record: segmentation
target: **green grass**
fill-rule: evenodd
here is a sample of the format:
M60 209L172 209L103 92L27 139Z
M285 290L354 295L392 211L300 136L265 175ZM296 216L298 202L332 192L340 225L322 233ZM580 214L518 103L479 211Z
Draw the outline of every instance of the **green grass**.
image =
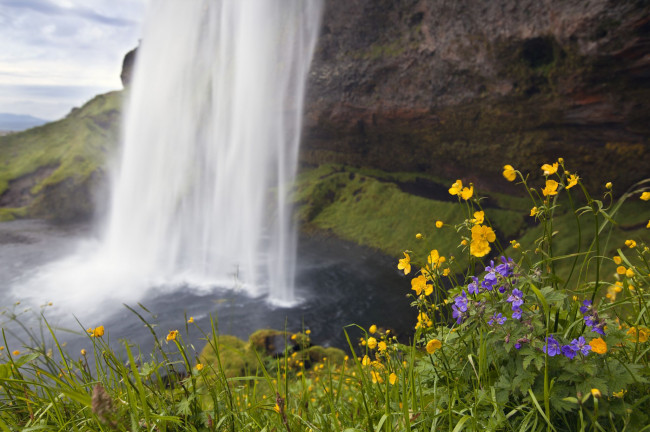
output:
M97 96L82 107L74 111L64 119L22 132L0 137L0 195L7 191L13 181L35 174L28 195L20 208L4 209L0 214L0 220L10 219L16 216L32 216L40 198L47 194L47 190L66 181L74 186L83 187L92 175L103 171L106 165L108 154L114 150L119 138L119 130L122 101L122 92L112 92ZM38 175L45 167L50 169Z

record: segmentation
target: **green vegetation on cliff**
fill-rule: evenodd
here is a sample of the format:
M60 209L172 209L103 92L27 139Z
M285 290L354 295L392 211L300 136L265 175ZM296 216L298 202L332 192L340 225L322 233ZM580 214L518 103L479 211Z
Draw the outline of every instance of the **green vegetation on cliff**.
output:
M62 219L91 214L93 210L92 191L105 171L108 155L116 146L119 136L122 101L122 92L112 92L97 96L82 107L74 110L64 119L22 132L0 137L0 216L0 221L20 217L38 217Z

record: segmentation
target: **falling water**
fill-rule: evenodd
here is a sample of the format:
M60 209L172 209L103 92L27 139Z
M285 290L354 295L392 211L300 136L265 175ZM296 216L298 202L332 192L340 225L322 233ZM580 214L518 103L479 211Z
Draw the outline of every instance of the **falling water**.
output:
M114 264L146 278L170 282L242 287L254 295L268 293L272 302L287 303L294 301L295 238L287 192L295 175L305 83L318 31L321 0L214 0L196 1L160 0L151 4L138 57L126 120L121 165L115 179L104 252Z

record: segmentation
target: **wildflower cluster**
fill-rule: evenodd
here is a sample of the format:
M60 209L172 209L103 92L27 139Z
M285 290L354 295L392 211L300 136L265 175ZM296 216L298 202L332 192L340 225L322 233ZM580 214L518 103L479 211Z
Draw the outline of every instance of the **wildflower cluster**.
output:
M603 399L611 397L620 401L643 390L638 384L648 379L637 362L650 362L649 354L634 345L649 343L650 331L647 327L623 323L647 322L645 306L650 299L640 286L650 283L650 267L642 271L620 249L612 261L617 265L613 280L603 280L608 259L603 257L599 242L595 240L584 250L559 256L553 253L559 227L553 221L562 211L562 205L567 205L574 211L565 213L565 220L573 216L578 227L563 233L569 235L581 234L580 223L589 216L594 220L598 236L606 226L613 230L612 217L618 208L593 199L585 189L578 174L566 169L562 158L540 166L543 185L530 188L527 177L510 165L504 165L503 176L509 181L520 180L534 203L529 214L540 223L540 237L532 243L534 252L527 250L523 240L509 240L510 250L502 248L473 187L465 187L459 179L448 189L467 209L467 217L456 225L448 221L438 227L453 229L461 236L460 249L468 252L469 264L462 278L458 273L448 279L452 286L440 284L440 271L435 264L442 253L434 248L425 263L405 253L406 260L400 260L399 268L416 269L418 275L411 280L411 289L416 293L413 305L418 308L416 335L422 348L433 360L423 360L419 367L422 375L434 377L442 402L448 390L471 398L473 389L489 385L494 389L497 403L514 405L539 402L549 418L553 413L584 409L585 397L568 406L566 401L579 394ZM621 246L639 253L639 262L647 267L649 251L645 244L629 237ZM500 255L482 265L480 258L493 256L495 245ZM605 185L605 197L611 200L613 185ZM585 196L575 198L573 188L579 185ZM435 242L435 236L418 234L417 238ZM485 363L496 370L495 374L487 373ZM650 192L644 192L640 198L650 200ZM582 208L574 206L584 200Z

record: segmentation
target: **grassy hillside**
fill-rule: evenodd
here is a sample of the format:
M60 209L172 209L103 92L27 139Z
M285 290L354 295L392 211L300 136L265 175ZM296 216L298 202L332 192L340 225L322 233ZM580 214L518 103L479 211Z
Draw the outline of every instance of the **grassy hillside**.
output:
M118 142L122 101L122 92L112 92L97 96L82 107L74 110L64 119L22 132L0 137L0 205L0 221L21 217L39 217L59 219L89 215L93 209L91 190L103 174L107 156Z

